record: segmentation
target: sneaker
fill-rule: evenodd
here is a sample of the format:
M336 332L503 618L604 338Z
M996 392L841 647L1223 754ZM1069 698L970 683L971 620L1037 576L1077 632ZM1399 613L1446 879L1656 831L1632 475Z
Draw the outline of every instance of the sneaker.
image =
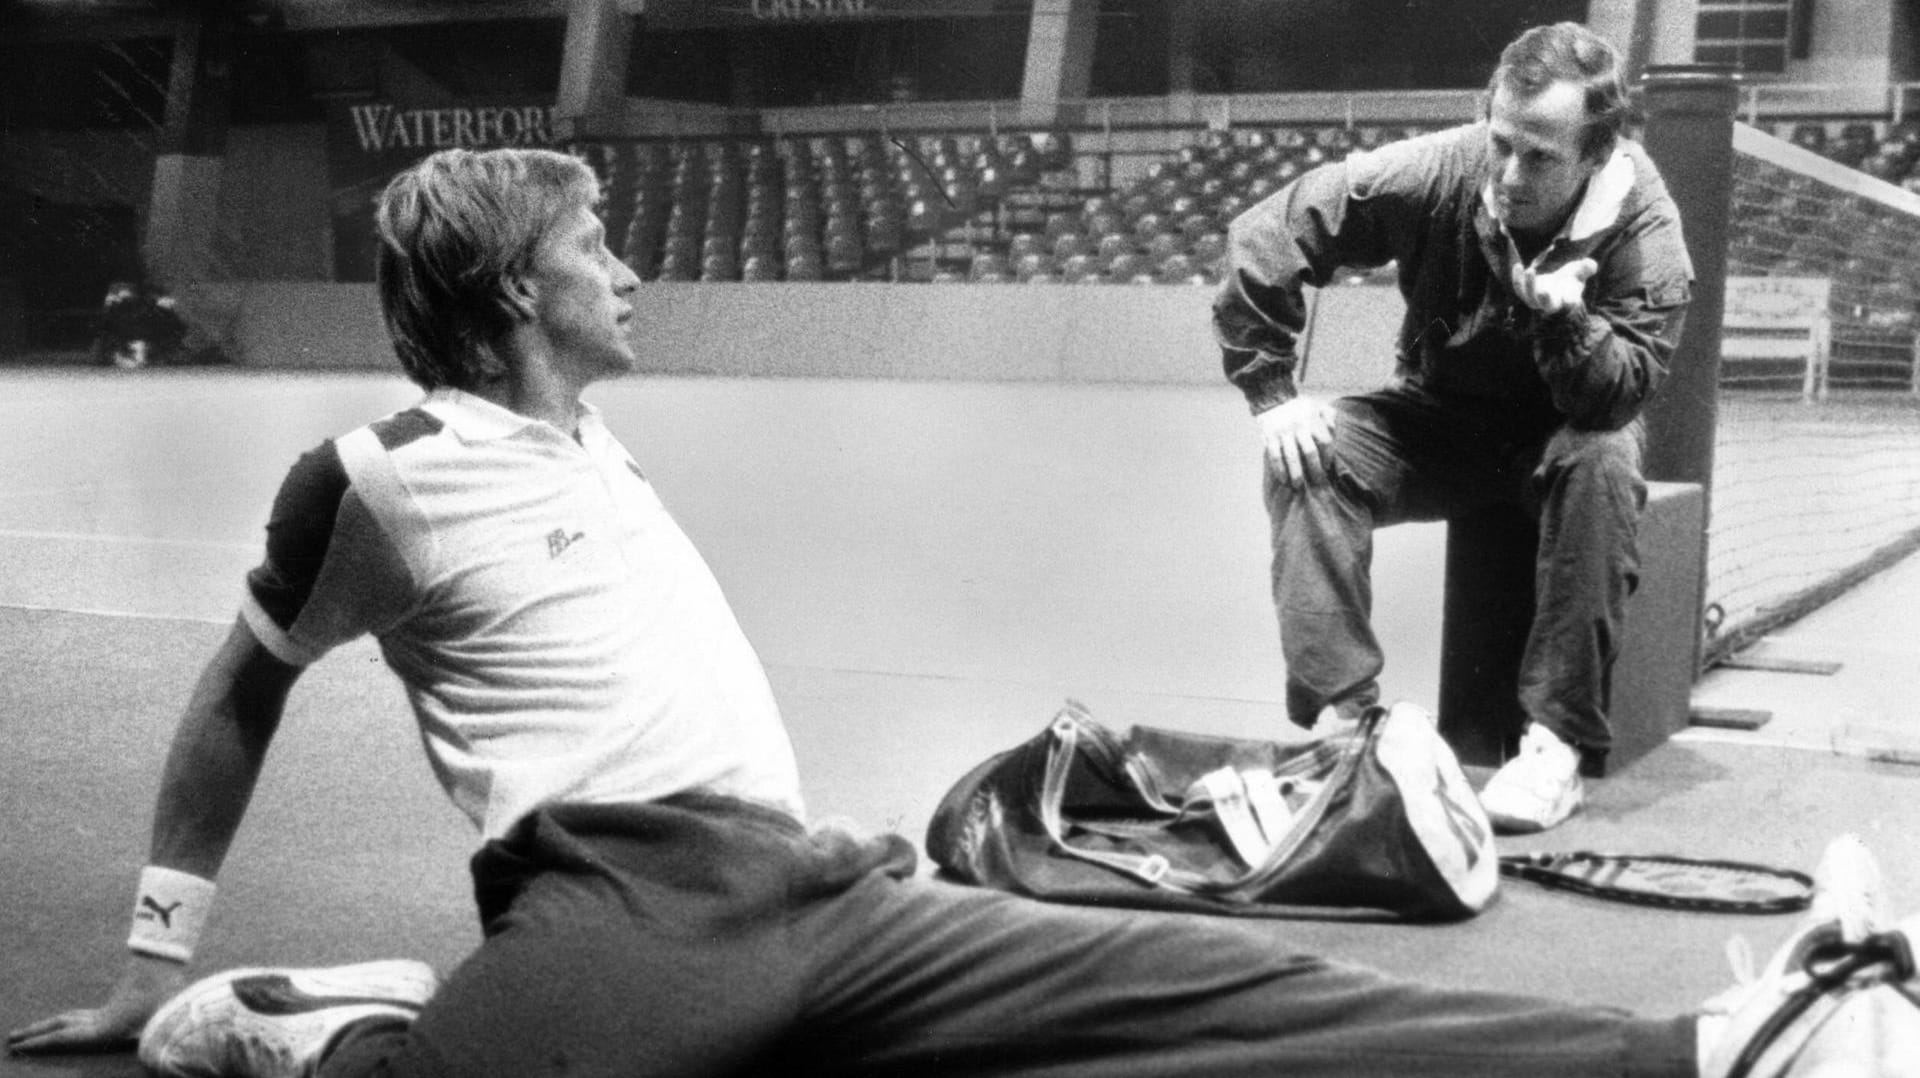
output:
M1787 1075L1875 1078L1920 1075L1920 1059L1911 1050L1920 1040L1920 1012L1911 939L1920 938L1920 917L1891 928L1886 927L1878 866L1858 839L1845 835L1830 844L1816 872L1815 896L1807 916L1757 977L1743 939L1729 945L1739 984L1704 1004L1700 1018L1703 1078L1775 1078Z
M242 969L229 971L196 982L160 1008L146 1024L139 1041L138 1058L152 1073L180 1078L212 1078L245 1075L254 1078L309 1078L332 1043L348 1026L365 1019L396 1019L410 1023L439 985L432 968L415 961L393 960L311 970Z
M1531 723L1515 757L1500 768L1480 792L1480 801L1496 831L1505 834L1536 833L1557 826L1578 809L1584 799L1584 783L1579 773L1580 759L1578 752L1541 723Z

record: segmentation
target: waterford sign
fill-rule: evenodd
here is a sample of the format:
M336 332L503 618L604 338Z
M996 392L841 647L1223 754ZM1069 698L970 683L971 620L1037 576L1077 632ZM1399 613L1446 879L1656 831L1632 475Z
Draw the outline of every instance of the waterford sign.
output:
M336 104L328 113L327 143L333 226L334 278L341 281L371 281L374 273L373 202L393 175L431 153L450 148L480 150L504 147L542 147L554 145L551 104L493 101L421 108L403 102L375 101Z

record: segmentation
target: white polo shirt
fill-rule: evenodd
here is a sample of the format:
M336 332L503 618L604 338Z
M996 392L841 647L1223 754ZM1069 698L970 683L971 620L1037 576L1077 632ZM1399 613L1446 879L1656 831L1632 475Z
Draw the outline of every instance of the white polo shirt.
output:
M362 633L373 633L408 693L436 774L456 803L490 839L545 802L641 802L695 789L730 794L803 815L794 755L765 674L707 565L667 512L638 467L590 407L581 418L578 442L554 427L458 391L441 390L418 405L323 444L294 465L275 503L264 563L250 574L243 617L265 646L283 661L303 665Z

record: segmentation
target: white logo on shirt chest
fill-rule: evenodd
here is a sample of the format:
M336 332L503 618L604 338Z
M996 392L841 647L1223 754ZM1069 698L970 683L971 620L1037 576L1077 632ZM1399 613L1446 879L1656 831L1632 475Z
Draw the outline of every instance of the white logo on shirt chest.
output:
M558 558L573 544L585 538L585 533L581 531L569 532L563 528L556 528L546 536L546 540L550 559Z

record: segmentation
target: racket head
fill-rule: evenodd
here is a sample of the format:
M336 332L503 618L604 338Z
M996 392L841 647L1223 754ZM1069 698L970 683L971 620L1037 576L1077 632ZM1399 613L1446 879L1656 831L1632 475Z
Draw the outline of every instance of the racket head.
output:
M1813 893L1812 877L1797 871L1742 861L1686 857L1675 855L1571 851L1567 852L1502 855L1500 865L1503 875L1606 900L1664 908L1708 912L1764 914L1799 912L1809 907Z

